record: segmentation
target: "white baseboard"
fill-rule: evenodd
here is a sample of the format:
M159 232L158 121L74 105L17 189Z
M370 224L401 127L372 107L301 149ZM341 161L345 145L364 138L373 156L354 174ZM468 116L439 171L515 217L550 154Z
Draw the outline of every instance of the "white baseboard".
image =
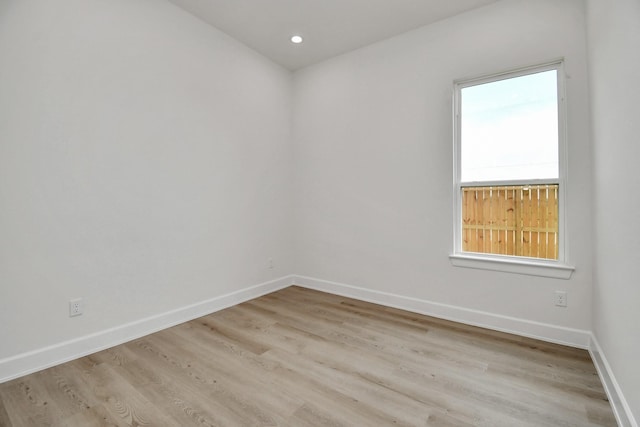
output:
M589 352L598 372L600 378L612 407L614 413L619 426L624 427L638 427L638 424L634 417L630 407L624 396L607 360L595 336L592 333Z
M476 310L378 291L310 277L294 275L294 283L298 286L401 309L417 313L466 324L560 344L585 349L589 348L591 334L590 331L575 329L517 318Z
M294 277L290 275L249 287L187 306L88 335L43 348L9 357L0 360L0 383L103 350L158 331L229 307L292 285Z

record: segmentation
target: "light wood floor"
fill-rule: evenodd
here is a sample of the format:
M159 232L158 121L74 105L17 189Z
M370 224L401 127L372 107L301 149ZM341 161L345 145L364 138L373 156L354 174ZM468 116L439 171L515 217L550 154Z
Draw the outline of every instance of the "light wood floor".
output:
M589 355L584 351L467 326L296 287L292 287L95 354L0 385L0 426L309 426L615 426L614 417Z

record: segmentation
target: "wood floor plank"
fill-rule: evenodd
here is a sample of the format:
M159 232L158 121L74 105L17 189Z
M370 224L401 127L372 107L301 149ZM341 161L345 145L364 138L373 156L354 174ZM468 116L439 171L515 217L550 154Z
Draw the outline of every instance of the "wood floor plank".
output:
M272 426L509 426L616 426L614 416L593 364L587 351L478 328L294 286L86 357L27 376L0 385L0 426Z
M83 379L92 386L92 391L97 401L102 402L101 406L105 408L109 418L118 425L129 426L143 426L176 425L176 421L169 416L163 409L157 407L140 393L130 382L117 371L116 367L105 364L99 364L92 371L84 373Z
M3 400L0 394L0 426L9 426L11 423L9 416L6 410L4 401Z

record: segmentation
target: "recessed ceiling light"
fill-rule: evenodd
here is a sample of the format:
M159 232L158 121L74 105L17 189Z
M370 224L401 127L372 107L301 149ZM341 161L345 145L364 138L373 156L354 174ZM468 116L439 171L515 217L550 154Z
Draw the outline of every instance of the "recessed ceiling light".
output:
M295 35L290 38L291 42L295 44L299 44L303 42L303 38L302 37L298 35Z

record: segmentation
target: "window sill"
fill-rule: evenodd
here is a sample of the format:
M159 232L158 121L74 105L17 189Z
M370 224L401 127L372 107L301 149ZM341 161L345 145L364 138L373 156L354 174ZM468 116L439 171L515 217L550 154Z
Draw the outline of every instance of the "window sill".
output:
M575 268L567 265L552 261L539 261L528 258L518 258L506 257L504 258L484 256L479 254L451 254L449 257L453 266L488 270L543 277L568 280L571 276Z

